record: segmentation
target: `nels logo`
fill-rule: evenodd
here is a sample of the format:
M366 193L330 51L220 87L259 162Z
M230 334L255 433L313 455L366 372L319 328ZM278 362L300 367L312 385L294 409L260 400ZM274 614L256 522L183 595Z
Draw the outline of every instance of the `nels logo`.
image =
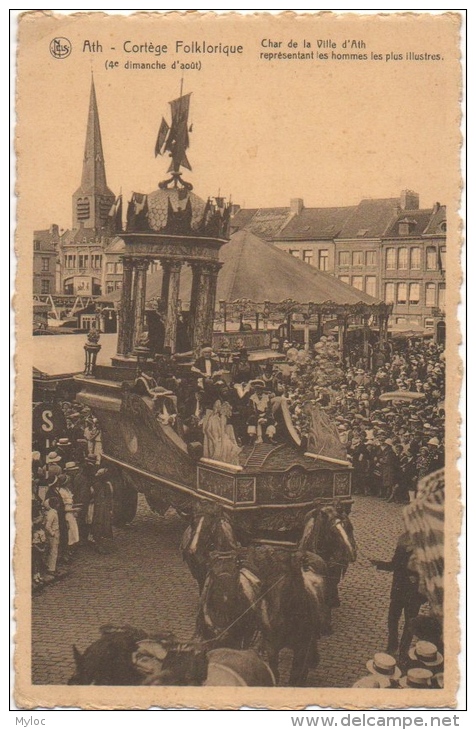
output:
M63 59L68 57L71 53L72 49L72 45L70 41L66 38L62 37L57 37L51 40L49 48L52 56L57 59Z

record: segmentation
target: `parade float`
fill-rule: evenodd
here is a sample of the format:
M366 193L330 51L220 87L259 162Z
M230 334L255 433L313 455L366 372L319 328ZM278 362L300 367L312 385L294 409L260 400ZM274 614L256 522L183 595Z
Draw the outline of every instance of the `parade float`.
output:
M192 365L203 343L212 342L217 283L221 266L219 251L229 240L230 204L219 196L203 201L193 192L192 185L182 178L181 168L191 169L186 154L189 143L188 115L191 94L181 95L171 102L171 123L162 120L155 148L156 155L171 154L170 176L149 195L133 193L128 206L125 231L119 216L116 230L124 242L122 294L118 309L117 352L109 366L95 364L99 342L87 343L85 373L74 378L81 389L76 399L93 410L102 431L102 458L108 465L115 490L116 515L119 522L127 522L134 518L138 493L142 493L153 510L163 514L171 505L182 515L189 514L195 500L216 501L231 513L242 538L290 542L296 540L303 516L320 499L323 504L338 499L349 509L351 504L351 468L335 428L325 413L316 406L308 405L309 432L304 443L294 426L284 397L274 405L276 438L269 442L257 439L250 443L239 443L232 459L217 458L196 442L187 441L177 424L160 417L162 404L174 403L175 394L166 391L158 394L137 391L137 377L149 367L160 363L161 353L151 352L150 343L145 336L145 321L147 272L152 262L159 261L163 272L161 297L163 308L163 350L174 356L179 327L183 326L180 296L180 276L183 268L190 267L192 274L189 311L186 324L190 347L189 358L175 358L178 379L193 378ZM226 432L227 421L224 415L220 421Z

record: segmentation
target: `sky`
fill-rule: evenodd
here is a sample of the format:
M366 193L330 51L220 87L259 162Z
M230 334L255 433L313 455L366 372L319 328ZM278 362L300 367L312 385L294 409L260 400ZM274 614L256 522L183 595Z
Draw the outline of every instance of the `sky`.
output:
M457 183L458 143L458 97L457 24L447 16L427 16L417 23L414 15L363 20L354 16L309 16L284 23L272 16L211 18L197 15L184 22L175 16L89 17L79 14L67 17L29 16L20 26L17 138L20 208L32 229L45 228L55 222L62 228L71 227L71 197L80 182L92 71L95 79L108 184L115 193L150 192L165 178L169 159L154 156L154 145L162 115L170 122L169 101L178 95L182 77L184 93L192 92L190 121L194 124L188 154L193 170L184 174L202 198L220 193L243 207L287 206L291 198L303 198L306 207L351 205L366 197L397 197L405 187L419 192L422 208L445 202ZM204 40L209 45L243 45L241 55L175 53L177 40L186 45ZM270 51L308 51L303 41L310 42L314 60L268 60L259 56ZM49 52L50 39L57 36L69 38L73 49L68 59L54 59ZM351 51L367 57L352 61L331 58L351 50L341 48L345 40L364 45ZM167 53L127 53L125 48L149 44L168 47ZM127 63L165 62L167 69L137 70L125 68ZM440 54L440 61L406 61L406 52ZM191 64L200 60L201 68L172 68L174 62ZM101 44L102 52L89 51L94 42ZM328 54L328 59L316 59L317 52Z

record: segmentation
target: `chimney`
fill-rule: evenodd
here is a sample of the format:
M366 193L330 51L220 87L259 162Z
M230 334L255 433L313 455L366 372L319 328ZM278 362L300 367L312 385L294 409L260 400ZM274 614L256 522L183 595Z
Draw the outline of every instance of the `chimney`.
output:
M231 215L232 217L237 214L241 207L239 204L232 204L231 209Z
M295 198L290 200L290 212L294 215L298 215L301 213L304 206L304 203L302 198Z
M419 210L419 194L411 190L402 190L400 198L400 207L404 210Z
M436 202L433 207L432 214L434 215L439 211L440 207L440 203L438 202Z

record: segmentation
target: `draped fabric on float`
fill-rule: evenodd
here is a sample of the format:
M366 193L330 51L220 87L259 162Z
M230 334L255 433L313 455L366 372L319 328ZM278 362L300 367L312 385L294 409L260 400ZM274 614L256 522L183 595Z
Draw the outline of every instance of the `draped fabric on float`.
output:
M404 508L403 516L406 529L414 547L415 561L420 580L420 590L422 594L426 595L435 616L441 621L443 620L444 590L444 499L445 495L444 468L430 474L419 481L418 485L417 498Z
M306 403L304 407L304 412L310 417L311 425L309 433L307 451L332 458L348 461L346 447L341 443L337 429L335 425L330 419L328 415L319 406Z

